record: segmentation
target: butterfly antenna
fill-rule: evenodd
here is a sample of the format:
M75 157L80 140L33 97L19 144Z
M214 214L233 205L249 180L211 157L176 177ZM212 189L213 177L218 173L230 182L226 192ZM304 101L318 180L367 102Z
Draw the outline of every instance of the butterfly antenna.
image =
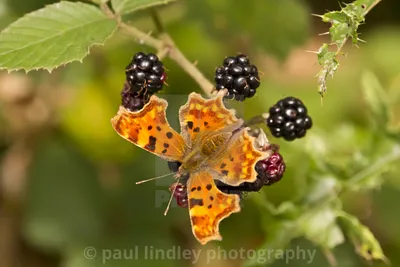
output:
M172 172L170 173L156 177L151 178L144 180L136 182L136 184L140 184L150 181L155 180L169 176L174 174L176 172Z
M169 210L170 206L172 202L173 197L175 193L178 183L179 185L180 177L175 185L174 189L171 193L171 197L170 198L167 206L164 212L164 216L166 216Z

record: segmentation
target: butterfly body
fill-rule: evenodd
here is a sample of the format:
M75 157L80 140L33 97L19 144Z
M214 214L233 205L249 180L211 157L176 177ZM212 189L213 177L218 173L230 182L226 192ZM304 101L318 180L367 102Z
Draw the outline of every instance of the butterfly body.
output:
M187 186L189 209L193 234L200 243L204 244L211 240L221 240L222 238L219 232L219 222L231 214L240 211L239 196L226 194L220 191L215 184L214 179L235 187L244 182L255 182L257 174L254 169L256 162L267 157L269 153L257 150L253 144L254 138L247 133L248 129L244 127L241 119L236 118L234 111L226 109L222 101L222 96L217 96L211 99L205 99L193 92L189 97L188 102L179 109L179 117L181 128L180 134L169 126L165 113L168 102L153 95L150 100L141 110L133 112L121 107L116 115L111 121L114 129L121 137L158 156L169 161L178 161L182 163L176 176L177 178L189 175Z

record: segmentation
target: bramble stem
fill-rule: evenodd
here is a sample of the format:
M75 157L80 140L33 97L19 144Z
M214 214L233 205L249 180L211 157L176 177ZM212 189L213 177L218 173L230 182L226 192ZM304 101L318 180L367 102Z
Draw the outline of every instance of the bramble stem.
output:
M167 33L160 34L160 38L169 48L168 56L173 60L188 74L196 81L204 92L210 97L214 88L214 85L197 69L193 63L188 60L185 56L176 46L172 39Z
M123 22L119 14L115 13L109 8L107 4L101 4L100 6L103 12L110 18L117 20L119 28L125 30L130 35L141 42L156 49L159 57L160 58L168 57L174 61L190 76L197 82L206 95L211 96L215 86L209 81L193 63L188 60L175 44L171 37L166 33L156 10L152 9L151 12L151 16L160 35L160 38L155 38L150 35L145 33L134 27Z
M248 127L254 125L261 124L265 124L267 119L268 119L269 115L269 113L265 113L258 115L254 117L253 117L244 123L244 126Z
M317 52L318 62L322 67L317 76L319 87L319 92L322 98L327 92L327 85L326 85L328 76L332 76L337 70L339 66L339 62L337 60L337 56L342 53L341 51L350 37L355 45L358 41L362 41L358 37L358 28L364 21L366 16L381 0L355 0L353 3L347 4L339 11L329 12L323 15L316 15L319 17L325 22L330 22L331 24L329 31L331 38L331 44L336 44L337 48L336 51L330 52L328 49L328 44L324 43ZM347 32L346 32L342 29L347 29Z

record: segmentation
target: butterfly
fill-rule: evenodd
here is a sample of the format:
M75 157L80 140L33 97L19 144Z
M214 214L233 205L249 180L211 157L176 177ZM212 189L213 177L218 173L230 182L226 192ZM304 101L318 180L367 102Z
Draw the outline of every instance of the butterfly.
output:
M189 175L187 182L188 207L193 234L202 245L212 240L223 240L219 230L219 225L222 220L232 214L240 211L240 197L236 194L227 194L219 190L215 183L214 179L232 186L237 186L244 182L254 182L256 178L255 164L260 160L268 157L267 152L257 149L253 143L255 138L248 134L249 127L243 127L243 120L236 117L234 110L225 108L222 95L217 95L209 99L204 99L200 94L191 93L186 104L179 109L179 118L181 129L181 133L176 132L169 124L166 118L167 101L152 94L148 102L141 110L131 111L121 106L111 121L113 128L121 137L167 161L178 161L182 163L175 177L177 178Z

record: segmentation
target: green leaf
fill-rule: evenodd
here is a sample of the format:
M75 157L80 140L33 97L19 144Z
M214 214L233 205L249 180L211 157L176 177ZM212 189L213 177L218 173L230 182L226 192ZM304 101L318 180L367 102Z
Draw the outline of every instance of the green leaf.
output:
M319 86L319 92L323 97L327 91L327 86L326 84L328 76L329 76L333 77L334 73L338 70L339 64L336 58L337 54L336 52L331 52L330 53L328 44L324 43L319 49L317 53L318 61L318 62L322 67L322 68L318 74L317 77L318 82Z
M28 71L35 69L45 69L49 71L59 66L76 60L81 61L89 53L89 49L92 45L99 44L103 44L108 37L112 35L115 30L117 25L115 21L106 17L97 7L91 5L78 2L73 3L64 1L46 7L37 11L30 13L13 23L0 33L0 69L15 70L24 69Z
M309 204L307 205L319 203L325 199L329 198L336 197L337 193L340 189L340 185L337 180L333 176L329 175L326 175L322 177L319 177L311 187L309 191L306 195L304 201L304 203Z
M326 13L321 16L320 16L324 22L339 22L346 23L348 22L348 18L347 15L342 12L338 11L334 11Z
M100 4L108 2L110 0L91 0L94 2Z
M400 147L396 145L392 147L391 151L386 152L384 156L379 157L374 163L354 175L344 184L347 188L352 190L371 189L379 187L382 184L383 180L382 174L387 171L392 167L396 166L396 165L400 159Z
M343 234L341 230L336 223L336 215L333 209L328 206L328 207L308 215L305 215L302 221L301 227L304 233L304 236L313 242L326 248L333 248L338 245L344 243L344 238Z
M111 0L112 6L116 13L123 14L131 13L138 10L164 4L167 4L177 0Z
M344 228L347 232L349 237L353 243L356 247L357 253L367 260L381 260L388 263L388 260L384 254L378 240L377 240L369 229L369 228L361 224L359 220L355 217L342 211L338 213L338 218L344 223Z
M361 84L363 89L364 97L367 103L371 109L376 118L381 125L386 125L389 119L388 114L388 98L386 93L383 89L382 86L377 78L373 73L369 72L365 72L362 76L361 80Z

